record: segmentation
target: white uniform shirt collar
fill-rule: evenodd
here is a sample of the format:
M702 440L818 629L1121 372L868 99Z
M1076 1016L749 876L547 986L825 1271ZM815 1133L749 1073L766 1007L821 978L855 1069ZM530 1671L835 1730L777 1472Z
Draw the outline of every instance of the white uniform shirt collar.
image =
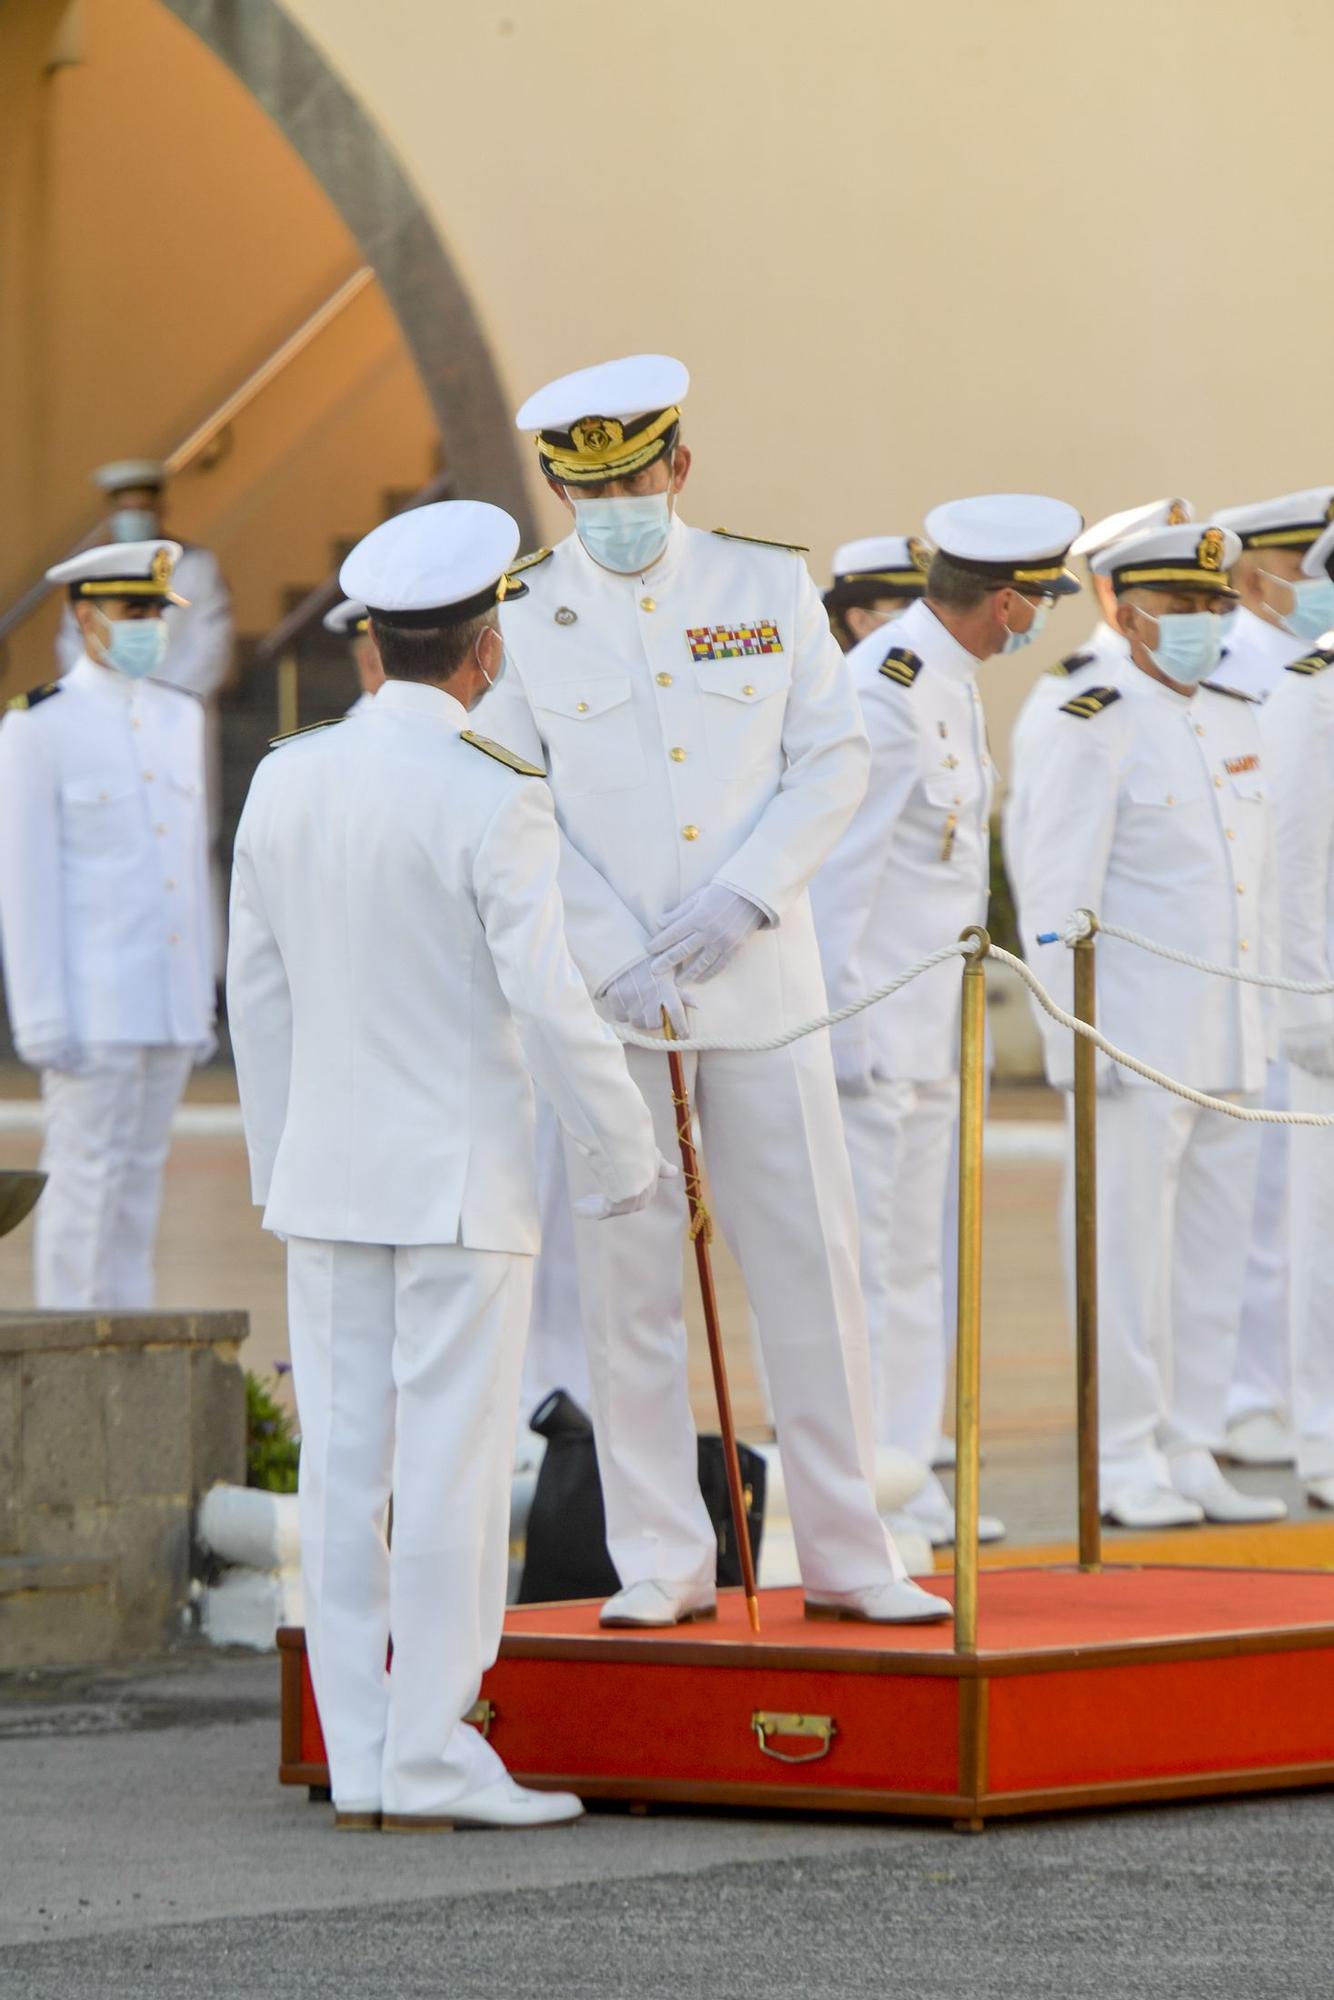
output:
M931 670L961 681L975 679L981 662L953 636L930 609L925 600L915 602L893 626L893 642L917 653Z
M1184 693L1157 680L1137 666L1127 655L1124 668L1117 678L1124 691L1133 695L1161 701L1180 711L1189 710L1199 689Z
M468 711L456 698L439 688L424 682L390 678L385 681L366 711L370 715L385 713L431 719L444 724L458 733L467 726Z
M143 683L112 668L106 668L94 663L85 651L65 677L70 685L88 689L104 699L116 701L127 707L133 706L139 695Z

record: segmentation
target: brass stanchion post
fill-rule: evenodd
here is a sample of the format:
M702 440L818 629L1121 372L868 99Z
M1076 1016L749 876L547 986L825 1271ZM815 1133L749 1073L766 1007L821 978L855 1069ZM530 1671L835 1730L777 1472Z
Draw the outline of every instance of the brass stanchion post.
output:
M277 665L277 733L281 736L291 734L299 727L299 692L297 659L293 653L287 653L282 656Z
M1074 1173L1074 1234L1077 1386L1076 1395L1079 1566L1085 1571L1101 1567L1101 1534L1099 1492L1098 1321L1098 1267L1096 1163L1097 1127L1096 1048L1085 1036L1075 1036L1074 1055L1073 1120ZM1096 916L1085 910L1091 932L1073 945L1074 1014L1083 1022L1096 1026Z
M955 1648L958 1653L976 1653L978 1642L978 1555L983 1133L985 1101L985 959L990 949L989 933L980 926L970 926L961 936L976 946L963 971L961 1003L957 1349L956 1353Z

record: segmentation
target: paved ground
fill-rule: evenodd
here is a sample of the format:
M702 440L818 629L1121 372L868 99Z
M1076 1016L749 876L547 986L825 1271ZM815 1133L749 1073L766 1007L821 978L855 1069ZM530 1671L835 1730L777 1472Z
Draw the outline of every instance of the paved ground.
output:
M595 1815L570 1832L401 1838L333 1836L325 1809L276 1786L276 1663L185 1654L148 1672L0 1685L0 1991L7 2000L261 2000L261 1996L486 1996L486 2000L638 2000L699 1995L714 2000L854 2000L854 1996L1052 2000L1326 2000L1334 1984L1334 1797L1315 1795L1206 1807L1091 1815L1000 1828L972 1840L938 1828L744 1817Z

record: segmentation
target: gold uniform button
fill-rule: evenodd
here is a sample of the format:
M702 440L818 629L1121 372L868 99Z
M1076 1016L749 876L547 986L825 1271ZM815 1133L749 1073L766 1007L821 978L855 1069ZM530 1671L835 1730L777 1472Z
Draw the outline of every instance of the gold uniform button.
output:
M656 600L651 596L647 595L640 599L641 608L646 612L651 613L657 609Z
M682 838L688 842L692 842L699 838L700 829L691 823L682 828Z
M584 714L588 712L589 703L581 701L576 704L576 712L580 714Z
M1225 829L1226 837L1230 840L1236 839L1234 830L1229 827Z
M1193 726L1197 735L1202 736L1205 734L1205 727L1197 723Z
M1213 782L1214 782L1216 788L1222 788L1223 781L1221 777L1215 774Z
M1175 795L1168 794L1165 803L1169 806L1175 805Z
M1245 953L1249 948L1248 940L1242 939L1240 942L1240 950Z
M175 880L171 878L167 878L164 885L167 891L174 891L177 885Z
M750 684L746 684L742 690L743 695L747 697L751 697L755 694L755 690L754 686Z
M179 939L178 934L173 933L169 935L168 943L174 946L179 943Z
M656 676L656 684L661 687L670 687L673 683L673 677L670 673L662 672Z
M140 717L134 716L131 719L131 727L136 730L142 728Z
M143 776L145 782L153 782L154 776L153 772L149 771L144 771Z
M1245 888L1243 884L1237 883L1237 891L1238 895L1243 895L1245 892Z
M160 837L165 836L167 832L167 828L165 824L159 823L154 828L155 834Z
M677 746L671 748L670 755L671 760L676 763L682 763L686 761L687 753L683 747Z

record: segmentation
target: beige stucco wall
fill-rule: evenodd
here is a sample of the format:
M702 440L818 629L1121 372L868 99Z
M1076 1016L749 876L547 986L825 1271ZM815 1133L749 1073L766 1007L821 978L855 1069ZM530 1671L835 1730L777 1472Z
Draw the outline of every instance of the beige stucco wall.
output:
M661 347L686 357L695 377L687 428L698 455L688 510L694 521L811 543L817 568L845 535L914 528L929 505L959 492L1011 487L1060 493L1089 515L1173 491L1208 507L1334 478L1334 376L1324 362L1334 218L1334 4L1318 0L976 0L924 7L918 0L552 0L285 0L395 144L469 282L515 399L552 374L617 352ZM1080 641L1092 614L1085 600L1054 616L1051 644L986 672L998 737L1033 667Z

